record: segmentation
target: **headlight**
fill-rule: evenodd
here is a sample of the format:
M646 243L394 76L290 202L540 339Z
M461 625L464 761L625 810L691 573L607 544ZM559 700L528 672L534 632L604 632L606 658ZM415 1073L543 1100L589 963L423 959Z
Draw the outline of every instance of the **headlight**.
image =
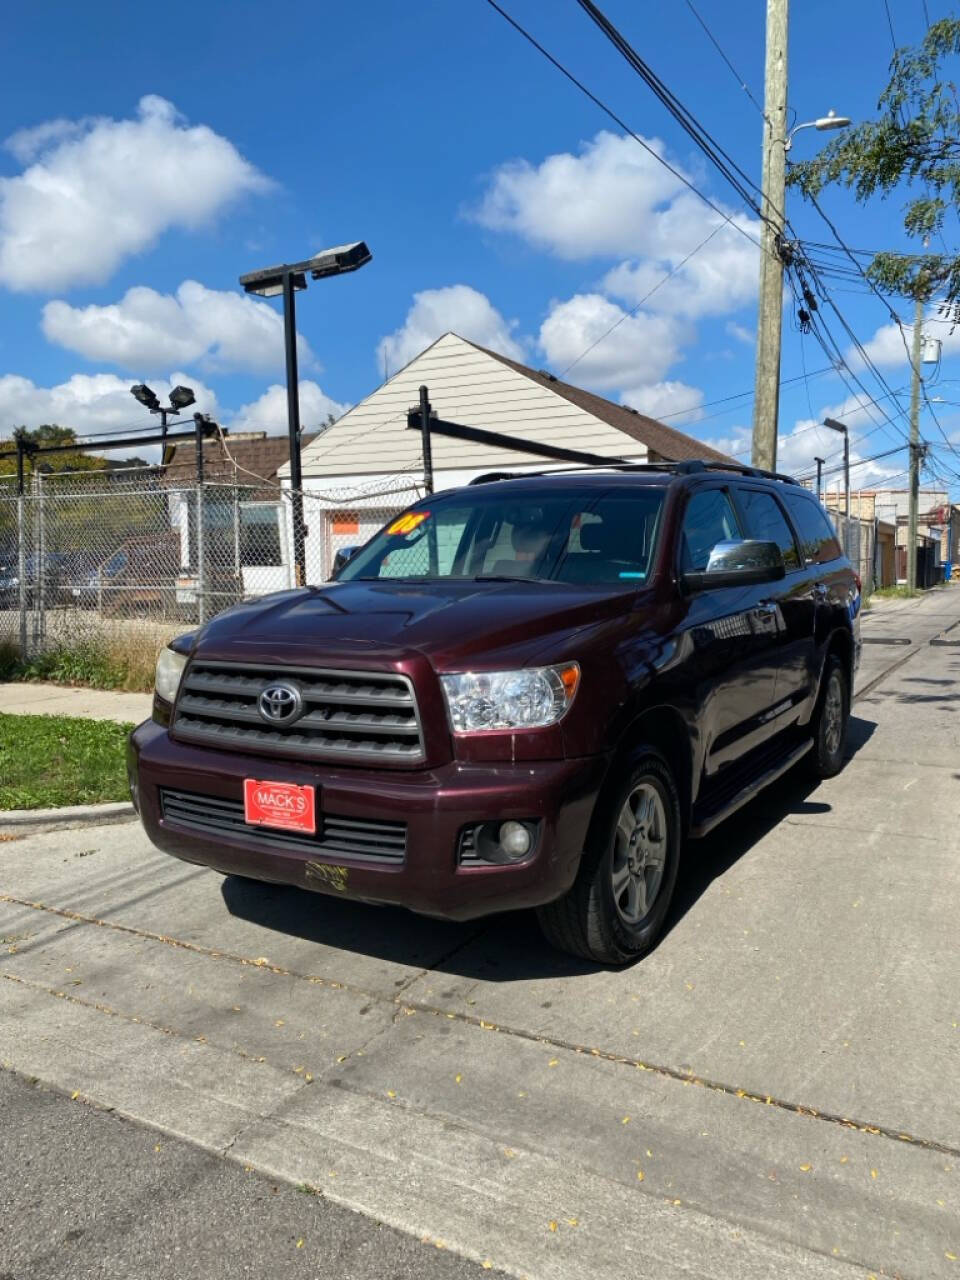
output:
M441 679L452 727L456 733L545 727L559 721L573 701L580 680L580 667L575 663L565 665L500 672L442 675Z
M176 697L183 671L188 658L166 646L159 654L156 668L155 689L159 697L172 704Z

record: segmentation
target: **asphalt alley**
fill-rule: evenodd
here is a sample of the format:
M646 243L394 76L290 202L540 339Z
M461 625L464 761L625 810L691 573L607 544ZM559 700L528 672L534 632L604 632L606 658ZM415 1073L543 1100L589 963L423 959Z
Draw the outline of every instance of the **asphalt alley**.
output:
M4 844L0 858L0 1059L8 1069L274 1178L308 1185L337 1204L511 1274L541 1277L770 1277L958 1276L960 1269L960 961L955 937L960 905L960 646L930 643L960 621L960 591L939 591L910 611L888 606L864 629L909 637L910 646L868 646L852 728L852 757L841 776L814 789L792 776L692 850L668 934L645 960L620 972L589 967L549 951L527 914L460 926L222 877L157 854L134 825L40 835Z

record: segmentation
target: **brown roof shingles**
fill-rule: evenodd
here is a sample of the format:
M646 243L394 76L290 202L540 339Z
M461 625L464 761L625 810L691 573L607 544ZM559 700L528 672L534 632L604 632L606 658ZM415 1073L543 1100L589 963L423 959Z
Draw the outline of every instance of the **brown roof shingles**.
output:
M255 497L266 499L279 496L280 483L276 472L290 457L287 436L268 436L254 439L228 436L225 443L218 437L206 440L203 445L204 477L206 483L237 485L256 488ZM196 482L196 447L192 440L169 446L169 461L165 464L161 483L168 487L188 486ZM302 435L302 448L306 447L318 433ZM257 488L258 479L264 482Z

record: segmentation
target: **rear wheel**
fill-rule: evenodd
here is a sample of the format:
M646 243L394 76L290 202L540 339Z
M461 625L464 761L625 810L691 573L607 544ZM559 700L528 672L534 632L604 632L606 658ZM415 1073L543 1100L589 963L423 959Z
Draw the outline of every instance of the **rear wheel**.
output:
M808 754L809 768L815 778L825 779L836 775L842 767L850 710L849 685L844 667L836 653L827 656L820 695L811 725L811 730L814 742L813 750Z
M668 765L658 753L647 748L635 756L609 794L609 803L583 856L576 882L563 898L539 910L539 920L546 938L559 949L602 963L617 964L636 958L651 946L660 932L674 891L679 867L682 829L678 792Z

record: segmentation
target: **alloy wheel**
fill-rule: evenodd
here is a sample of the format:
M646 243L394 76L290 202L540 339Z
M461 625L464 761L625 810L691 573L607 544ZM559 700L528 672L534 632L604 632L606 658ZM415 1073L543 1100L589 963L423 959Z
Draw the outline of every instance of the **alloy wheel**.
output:
M842 741L844 712L842 687L839 675L834 670L829 679L824 702L824 746L829 756L834 756L839 749Z
M615 830L612 866L612 885L615 904L622 919L631 926L639 924L649 913L659 892L663 880L668 844L668 824L665 805L658 789L652 782L641 782L631 792L624 802Z

